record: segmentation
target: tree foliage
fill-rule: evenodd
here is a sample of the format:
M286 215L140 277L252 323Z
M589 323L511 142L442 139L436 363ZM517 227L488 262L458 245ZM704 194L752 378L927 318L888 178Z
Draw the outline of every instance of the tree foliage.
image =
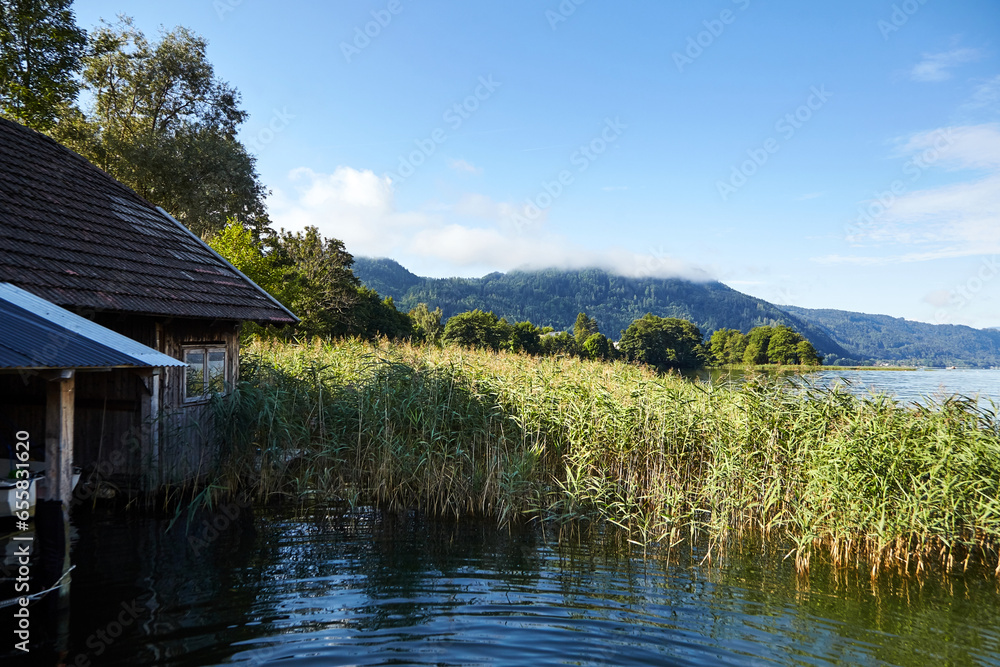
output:
M75 77L86 43L86 33L77 27L71 7L71 0L0 0L0 114L38 131L47 132L53 127L62 109L75 101L78 91L78 84Z
M598 360L607 361L613 359L614 355L615 349L607 337L598 332L591 335L584 341L581 351L584 356L592 360Z
M442 312L440 308L430 311L425 303L419 303L417 307L409 311L409 317L411 318L415 336L419 340L434 344L440 343L444 328L442 321Z
M152 42L124 16L117 25L104 24L91 33L89 51L82 61L81 77L90 108L68 110L61 124L53 130L54 136L142 195L162 207L197 234L207 236L221 229L227 219L237 218L261 234L268 223L264 201L267 192L257 176L255 159L236 138L237 129L246 119L237 90L216 77L206 55L207 41L185 28L179 26Z
M743 363L743 358L747 343L747 338L740 331L726 328L715 331L712 335L709 344L709 349L713 362L720 365Z
M541 339L542 354L553 356L563 355L566 356L579 356L579 349L575 337L568 332L547 332Z
M599 333L599 327L597 321L584 313L580 312L577 317L574 325L573 334L578 346L582 346L587 339L594 334Z
M541 336L541 329L530 322L525 321L517 323L512 327L509 348L512 351L532 355L538 355L542 353Z
M619 348L626 359L643 363L662 369L688 369L702 367L707 357L703 344L703 337L699 329L691 322L676 318L664 318L648 314L630 325L622 337Z
M363 282L385 295L391 295L403 308L411 308L422 302L442 309L444 317L475 309L493 312L509 321L530 321L539 326L550 326L557 330L572 330L581 310L599 323L601 332L616 341L632 321L648 313L693 321L701 331L709 333L725 326L746 332L759 325L785 324L802 333L825 353L846 356L850 355L820 327L813 326L767 302L741 293L717 282L694 282L677 278L630 278L595 269L569 270L514 271L504 274L496 273L476 279L462 278L434 279L416 276L391 259L357 258L353 271Z
M743 359L744 363L752 365L763 365L769 363L768 352L770 341L774 328L770 326L760 326L751 330L747 338L747 345L745 350Z
M756 327L745 336L741 332L731 329L722 329L713 333L710 343L711 356L714 363L721 365L746 363L755 365L772 364L784 364L819 365L822 360L813 345L800 334L786 325Z
M301 321L293 332L310 336L330 337L357 336L370 339L382 336L396 339L413 337L415 332L412 320L408 315L397 310L391 297L382 299L374 290L361 286L351 271L352 257L339 240L323 238L314 226L297 233L286 232L268 239L267 246L256 239L253 231L237 220L230 220L226 227L209 240L209 244L220 254L299 317ZM436 311L438 319L440 325L440 311Z
M263 248L256 240L252 231L239 221L231 218L223 229L208 241L209 245L236 268L273 296L284 303L287 299L284 290L283 276L286 268L277 260L275 253L265 255Z
M307 227L304 232L285 232L278 237L275 250L276 260L285 267L283 278L285 283L284 294L289 302L287 306L302 320L298 329L309 335L347 335L362 328L353 311L360 301L358 280L351 271L352 258L340 240L323 238L316 227Z
M499 318L493 313L475 310L469 312L461 313L449 318L443 333L443 340L448 343L461 346L493 350L498 351L510 341L512 330L510 325L506 320Z
M393 339L408 339L414 336L413 322L407 314L397 310L392 297L381 298L377 292L361 285L358 289L358 299L348 320L342 330L343 334L359 336L368 339L383 337Z

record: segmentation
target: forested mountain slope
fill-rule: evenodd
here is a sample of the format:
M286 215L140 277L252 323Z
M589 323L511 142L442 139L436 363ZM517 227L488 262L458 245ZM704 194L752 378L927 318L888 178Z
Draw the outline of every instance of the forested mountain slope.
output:
M679 317L693 321L706 336L717 329L729 327L746 331L761 324L785 324L800 332L813 343L821 354L848 357L852 356L823 331L764 301L741 293L717 282L697 283L679 279L618 277L600 269L516 271L505 274L495 273L476 279L455 278L433 279L418 277L391 259L355 258L354 272L363 283L385 296L391 296L401 310L408 310L423 302L430 308L441 307L445 317L473 309L491 311L511 322L528 320L539 326L551 326L558 330L571 330L579 312L584 312L597 319L602 333L616 341L632 321L648 313L666 317Z
M993 329L975 329L968 326L927 324L884 315L875 315L829 309L808 309L791 306L780 306L783 310L818 327L843 347L854 351L861 359L891 361L915 365L940 366L1000 366L1000 331Z

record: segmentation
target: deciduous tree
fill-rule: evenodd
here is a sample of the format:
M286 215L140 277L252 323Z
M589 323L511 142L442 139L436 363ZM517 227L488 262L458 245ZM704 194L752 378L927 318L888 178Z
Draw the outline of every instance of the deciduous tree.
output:
M469 347L489 349L496 351L509 342L511 335L511 327L507 321L499 318L494 313L476 310L457 314L448 319L443 334L443 340L448 343Z
M744 363L751 365L764 365L769 363L768 350L771 335L773 332L773 327L769 326L760 326L752 329L748 335L743 359Z
M580 312L577 317L574 327L573 335L578 345L582 348L585 341L591 336L599 332L598 324L596 320L587 316L584 312Z
M767 347L767 355L769 363L776 364L798 364L797 351L797 345L804 340L803 337L787 326L779 325L773 328Z
M76 99L79 85L75 78L86 43L86 33L77 27L71 7L71 0L0 0L0 114L38 131L48 132L56 122L61 110Z
M91 103L88 108L70 110L54 132L54 136L154 203L161 206L196 233L206 237L222 228L228 219L237 218L261 234L266 227L265 190L256 172L256 160L236 138L237 129L246 119L237 90L216 77L206 54L207 41L185 28L179 26L151 43L125 16L115 25L105 24L91 33L89 52L83 59L82 82Z
M624 333L620 342L620 350L628 360L641 362L662 369L687 369L701 367L704 363L707 355L703 345L703 337L699 329L691 322L676 318L663 318L648 314L642 318L634 321Z
M426 303L419 303L415 308L409 311L409 315L413 323L414 331L415 335L421 340L427 342L436 344L440 342L444 329L442 322L442 318L443 314L441 309L437 308L433 311L429 310Z
M592 360L609 360L613 358L614 347L606 336L600 333L594 333L585 340L582 346L582 353L588 358Z

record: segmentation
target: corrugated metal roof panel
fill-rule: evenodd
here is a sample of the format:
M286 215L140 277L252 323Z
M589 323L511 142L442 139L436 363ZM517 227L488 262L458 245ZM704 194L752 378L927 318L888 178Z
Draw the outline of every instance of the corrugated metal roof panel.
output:
M13 285L0 283L0 368L12 369L21 368L39 369L48 368L115 368L130 367L141 368L184 367L184 363L72 313Z

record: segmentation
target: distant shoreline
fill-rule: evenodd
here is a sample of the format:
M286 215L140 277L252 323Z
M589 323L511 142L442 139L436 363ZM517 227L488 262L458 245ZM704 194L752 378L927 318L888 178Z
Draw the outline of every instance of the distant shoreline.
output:
M738 364L736 365L712 366L705 367L705 370L734 371L786 371L815 372L831 370L898 371L917 371L918 367L888 366L838 366L794 365L754 365Z

